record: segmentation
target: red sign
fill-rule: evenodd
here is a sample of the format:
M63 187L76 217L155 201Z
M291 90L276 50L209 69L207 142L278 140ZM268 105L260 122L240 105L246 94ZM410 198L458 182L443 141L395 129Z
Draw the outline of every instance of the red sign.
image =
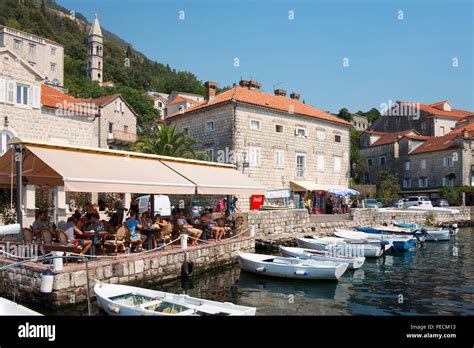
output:
M251 203L250 210L259 210L260 208L264 203L264 195L252 195L251 198Z

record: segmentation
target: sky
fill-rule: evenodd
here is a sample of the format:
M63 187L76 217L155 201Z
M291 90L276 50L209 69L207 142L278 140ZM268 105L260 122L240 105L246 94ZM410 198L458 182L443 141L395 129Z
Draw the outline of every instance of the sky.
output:
M320 109L335 112L344 106L352 112L360 110L366 111L373 107L380 109L386 104L400 100L429 104L448 99L454 108L474 111L474 1L468 0L226 0L57 0L60 5L85 15L90 21L97 12L102 27L118 35L152 59L177 69L191 71L202 81L216 81L221 86L229 86L241 79L252 79L261 82L263 91L272 93L276 87L300 93L302 100Z

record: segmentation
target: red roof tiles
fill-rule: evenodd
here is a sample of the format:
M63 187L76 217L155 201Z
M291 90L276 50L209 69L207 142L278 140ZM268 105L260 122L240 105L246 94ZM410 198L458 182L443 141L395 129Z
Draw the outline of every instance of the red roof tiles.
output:
M458 118L462 118L469 115L474 115L474 112L456 109L452 109L451 111L446 111L442 110L443 104L449 101L438 102L433 104L420 104L412 102L408 102L398 101L402 104L408 105L413 108L415 107L422 111L436 116L449 117Z
M91 100L75 98L69 95L63 93L56 89L49 86L43 84L41 87L41 104L44 106L57 109L62 109L78 113L90 115L97 115L98 113L97 109L93 105Z
M181 115L185 115L191 112L230 101L234 101L238 102L267 108L300 115L308 116L328 121L350 126L350 123L335 116L317 109L309 105L296 100L280 96L276 96L262 91L252 90L238 86L237 86L217 95L213 100L207 103L202 103L187 109L182 112L174 114L167 117L175 117Z
M383 134L380 138L371 145L371 147L385 145L397 142L402 136L405 136L410 134L411 133L416 133L412 135L419 135L413 130L407 130L398 132L391 133L387 133Z
M444 136L438 137L434 137L426 141L422 144L413 150L410 154L415 154L426 153L445 150L460 146L456 140L458 138L458 134L449 134Z

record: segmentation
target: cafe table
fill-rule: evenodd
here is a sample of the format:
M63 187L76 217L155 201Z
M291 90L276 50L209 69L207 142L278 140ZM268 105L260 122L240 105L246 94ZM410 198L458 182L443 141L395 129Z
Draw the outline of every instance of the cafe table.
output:
M82 233L87 237L90 237L92 241L92 245L90 250L90 254L91 256L95 255L95 243L98 239L99 238L104 238L108 235L112 235L113 234L107 231L101 231L97 232L92 230L90 231L86 231Z
M145 228L142 229L140 229L141 234L142 233L146 233L147 237L147 246L148 250L151 250L153 248L152 241L153 237L153 233L161 231L159 229Z

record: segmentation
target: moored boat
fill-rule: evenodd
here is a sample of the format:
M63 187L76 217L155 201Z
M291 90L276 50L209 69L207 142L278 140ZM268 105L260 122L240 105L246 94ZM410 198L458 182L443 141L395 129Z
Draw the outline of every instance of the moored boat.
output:
M109 284L97 281L94 290L99 306L108 314L114 316L177 316L222 315L255 315L257 308L237 305L229 302L220 302L207 300L193 297L183 294L176 294L125 285Z
M458 233L459 229L457 224L450 225L449 227L440 227L419 225L415 224L397 222L393 225L406 228L413 230L419 230L426 231L427 236L426 239L428 241L449 241L451 236L455 236Z
M395 235L408 237L411 236L415 236L419 242L424 242L427 237L427 231L421 230L413 230L408 228L404 228L393 226L382 226L368 227L358 226L354 228L359 232L363 232L365 233L378 235L382 234L387 235Z
M348 268L348 264L338 262L306 260L301 259L249 253L240 253L238 257L241 269L252 273L276 277L296 279L323 280L338 280Z
M2 297L0 297L0 316L41 316L44 315L14 302Z
M334 234L338 237L347 240L383 241L387 241L392 244L392 248L398 251L407 251L414 247L416 244L417 239L415 237L405 236L393 234L372 234L358 231L354 231L341 229L335 229Z
M377 241L369 243L362 241L349 241L335 237L314 237L308 238L297 237L296 239L299 247L326 251L330 252L332 256L340 256L338 255L357 257L380 257L383 253L391 248L391 244L388 242Z
M318 261L326 261L346 263L348 264L348 269L354 270L359 268L363 265L365 261L365 257L354 257L342 256L338 257L332 256L329 252L310 249L291 247L280 246L280 251L283 256L290 257L294 257L302 259L308 259Z

